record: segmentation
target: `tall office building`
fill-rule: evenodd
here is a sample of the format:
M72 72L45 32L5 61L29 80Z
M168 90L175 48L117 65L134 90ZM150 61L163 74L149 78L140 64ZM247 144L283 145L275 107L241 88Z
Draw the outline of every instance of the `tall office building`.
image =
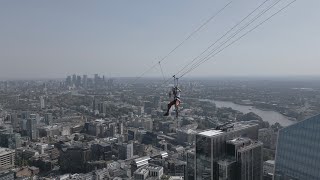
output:
M11 122L13 129L13 130L17 130L19 127L19 121L18 117L16 113L12 113L10 116Z
M263 144L261 142L253 141L248 138L236 138L231 140L227 141L227 156L223 159L219 161L219 179L236 180L261 180L263 176L263 156L262 158L263 153L262 148ZM229 164L225 167L224 164ZM228 161L230 163L224 163Z
M80 87L82 82L81 77L82 76L77 76L76 83L75 85L78 87Z
M43 96L40 96L40 108L43 109L45 108L45 100Z
M217 128L217 129L208 130L201 132L196 135L196 146L195 159L196 157L195 178L198 180L220 180L219 173L219 161L227 156L228 156L227 151L227 141L239 137L245 137L249 138L253 140L258 140L258 125L249 123L244 124L242 123L236 123L234 124L230 124L226 126Z
M132 143L128 144L126 143L122 143L124 144L119 144L118 149L119 147L118 152L119 157L118 158L123 160L132 158L134 154L133 153L133 145Z
M72 76L72 84L75 85L77 80L77 77L74 73Z
M15 149L21 147L21 135L18 133L6 132L4 133L0 133L0 147L4 147L12 149Z
M3 148L0 148L0 169L9 169L14 167L15 161L15 150Z
M187 152L186 162L187 162L186 172L184 173L186 173L184 177L185 180L194 180L195 178L195 151L193 150L191 150Z
M51 125L53 120L53 118L52 113L46 113L44 118L45 122L47 125Z
M37 118L32 115L30 115L30 117L27 121L26 125L27 131L27 133L31 140L36 140L38 136L37 130L36 128L37 122Z
M86 88L88 87L88 76L87 75L83 75L82 82L83 87Z
M282 129L279 131L277 148L275 166L275 180L319 180L320 178L320 124L320 114L303 121L287 127Z
M66 84L67 86L71 86L72 85L72 81L71 76L67 76L66 80Z

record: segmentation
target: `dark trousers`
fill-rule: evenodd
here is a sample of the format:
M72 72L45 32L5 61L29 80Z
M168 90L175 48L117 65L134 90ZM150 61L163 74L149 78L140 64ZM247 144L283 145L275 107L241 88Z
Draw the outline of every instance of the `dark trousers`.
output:
M170 102L167 106L167 113L168 113L170 109L174 104L176 106L176 110L177 109L180 103L180 100L176 99L174 99L174 100Z

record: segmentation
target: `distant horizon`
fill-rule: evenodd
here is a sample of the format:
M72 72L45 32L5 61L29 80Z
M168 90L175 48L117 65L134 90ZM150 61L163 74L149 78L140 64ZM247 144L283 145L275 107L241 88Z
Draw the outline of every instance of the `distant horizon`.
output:
M48 79L63 78L67 72L86 74L93 72L104 73L109 77L134 77L152 67L154 68L144 75L152 77L161 76L161 69L167 77L180 71L186 77L211 77L240 76L251 77L298 76L302 75L318 76L320 64L320 53L318 49L320 38L317 34L320 30L320 25L316 22L320 19L319 0L297 1L273 17L276 12L292 1L260 0L236 1L218 1L204 0L200 2L179 0L175 1L164 0L152 2L144 0L138 2L134 1L85 1L81 0L59 1L41 1L37 0L19 1L0 0L0 20L2 24L0 31L0 75L1 79ZM248 32L246 36L228 48L223 48ZM252 31L260 22L267 22ZM224 42L229 42L220 47ZM158 61L162 61L160 67ZM268 7L272 7L268 12ZM242 21L245 17L249 18Z
M222 75L216 76L213 75L209 76L193 76L183 77L183 79L190 80L211 80L209 79L216 80L224 80L222 79L231 80L240 80L244 79L251 80L319 80L320 82L320 75L266 75L254 76L250 76L238 75L240 76L230 75L231 76ZM72 76L73 74L78 75L82 77L83 75L87 75L88 74L79 74L74 73L70 74L69 74L64 77L44 77L38 78L40 77L30 78L1 78L0 76L0 81L19 81L40 80L38 81L45 80L63 80L67 78L67 76ZM105 76L106 79L114 78L117 79L130 79L134 80L138 77L132 76L109 76L102 74L95 73L101 76ZM147 80L154 79L159 80L163 80L163 77L159 76L145 76L140 78L139 79L139 80L143 80L143 79ZM92 75L88 75L88 79L89 78L93 78L94 76ZM171 77L166 77L166 79L170 78Z

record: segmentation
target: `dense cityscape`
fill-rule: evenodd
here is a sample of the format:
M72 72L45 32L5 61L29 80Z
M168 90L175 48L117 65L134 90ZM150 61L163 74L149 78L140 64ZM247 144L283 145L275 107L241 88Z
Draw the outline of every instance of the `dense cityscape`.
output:
M312 138L313 127L319 127L318 117L307 119L317 114L320 100L320 87L317 80L302 83L298 81L274 80L262 81L258 80L202 79L188 79L180 82L181 96L181 104L178 118L173 106L168 117L163 115L170 100L169 95L174 82L165 83L160 79L109 78L96 74L92 77L85 75L72 75L63 80L1 81L0 86L0 179L115 179L168 179L172 180L181 179L263 179L282 178L282 176L294 177L298 172L291 173L281 161L290 159L287 154L286 133L307 121L316 125L304 127L300 133L291 132L293 140L295 134ZM305 147L313 148L318 145L311 144ZM278 140L279 130L283 133ZM282 117L275 122L271 119ZM314 138L320 137L318 131ZM309 149L314 153L318 149ZM310 172L309 176L317 178ZM291 153L303 153L299 151Z
M209 0L113 1L79 0L57 1L26 0L22 1L0 0L0 180L320 180L320 68L319 34L320 0L247 0L239 1L231 0L215 1Z

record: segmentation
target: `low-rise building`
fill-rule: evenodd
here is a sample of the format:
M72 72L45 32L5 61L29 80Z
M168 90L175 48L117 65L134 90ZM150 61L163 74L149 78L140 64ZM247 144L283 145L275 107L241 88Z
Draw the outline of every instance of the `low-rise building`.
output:
M4 148L0 148L0 169L9 169L13 167L14 167L15 163L15 150Z

